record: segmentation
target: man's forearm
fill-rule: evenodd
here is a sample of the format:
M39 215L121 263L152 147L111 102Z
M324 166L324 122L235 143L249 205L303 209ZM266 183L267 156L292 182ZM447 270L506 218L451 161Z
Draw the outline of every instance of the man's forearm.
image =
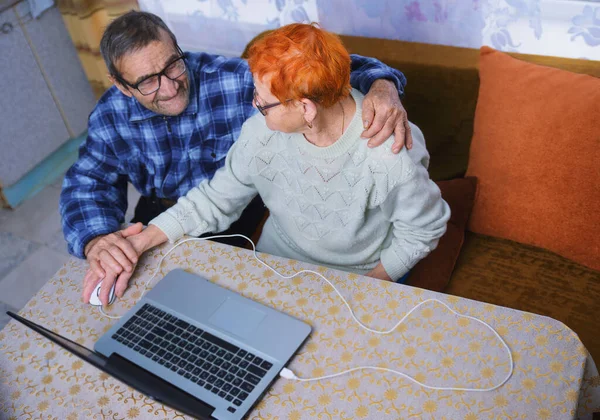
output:
M406 83L406 79L402 72L386 65L378 60L373 58L352 54L351 56L352 62L351 85L355 88L366 94L376 80L388 80L394 84L399 95L403 95Z
M102 202L101 197L97 197L91 192L76 190L72 188L62 194L60 208L63 229L70 253L76 257L85 259L93 245L102 237L119 230L124 217L124 213L119 202L111 205ZM76 198L87 195L84 200Z
M395 88L396 85L395 85L393 81L385 79L378 79L373 82L371 89L384 89Z

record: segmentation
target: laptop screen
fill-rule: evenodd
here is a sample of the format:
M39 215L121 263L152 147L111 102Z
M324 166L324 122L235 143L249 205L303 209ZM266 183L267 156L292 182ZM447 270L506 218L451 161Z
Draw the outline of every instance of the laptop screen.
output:
M55 333L45 328L22 317L9 311L7 314L13 318L57 344L76 356L102 370L106 370L107 359L103 356Z
M8 315L85 361L153 399L191 416L201 419L209 419L215 408L199 400L153 374L142 369L113 352L109 359L98 353L88 349L39 325L35 323L9 311Z

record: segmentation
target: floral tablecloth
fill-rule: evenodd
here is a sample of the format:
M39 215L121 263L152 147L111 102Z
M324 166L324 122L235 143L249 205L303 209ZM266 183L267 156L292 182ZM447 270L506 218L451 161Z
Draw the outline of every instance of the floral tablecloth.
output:
M373 329L387 330L418 303L430 298L440 299L459 313L476 317L490 324L509 345L514 359L514 372L506 384L491 392L429 390L392 373L363 370L332 379L315 382L298 382L279 378L250 415L251 419L541 419L587 417L592 411L600 411L600 377L593 361L576 335L562 323L546 317L369 278L263 254L257 254L281 273L288 275L305 268L317 270L331 280L346 298L360 320ZM157 283L170 269L181 268L203 276L225 287L297 317L312 325L313 333L288 366L300 377L315 377L362 365L381 366L401 371L428 385L443 387L488 388L501 382L510 370L506 350L489 329L477 322L456 316L439 303L429 302L417 309L390 335L377 335L359 327L332 288L314 274L304 274L290 280L282 279L255 260L250 251L206 241L182 244L166 258L152 283ZM178 419L187 417L148 398L78 359L15 321L11 321L0 333L0 419ZM70 259L19 313L24 316L89 348L116 321L103 316L97 308L82 303L80 297L82 279L86 269L85 261ZM121 315L140 298L145 287L169 247L164 245L143 256L125 296L110 307L109 315Z

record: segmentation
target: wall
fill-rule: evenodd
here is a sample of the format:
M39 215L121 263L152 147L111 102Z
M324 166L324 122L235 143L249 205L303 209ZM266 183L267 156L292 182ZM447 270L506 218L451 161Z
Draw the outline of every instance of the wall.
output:
M0 63L0 110L0 171L1 205L9 205L13 207L47 183L52 183L70 164L68 160L77 155L70 142L77 138L87 129L87 118L96 102L58 10L54 7L47 10L38 18L33 18L27 3L23 1L0 13L0 52L2 56ZM64 150L69 150L69 156L65 155Z
M573 0L168 0L139 0L140 8L157 14L164 18L178 37L184 49L204 51L229 55L239 55L248 41L262 30L293 22L311 21L320 22L326 29L343 34L476 48L486 44L500 50L535 54L600 60L600 0L577 1Z

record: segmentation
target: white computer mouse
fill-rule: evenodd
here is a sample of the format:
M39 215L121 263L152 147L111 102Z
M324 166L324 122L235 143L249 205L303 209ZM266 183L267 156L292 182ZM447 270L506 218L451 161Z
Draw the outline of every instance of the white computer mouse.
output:
M90 297L89 303L94 306L102 306L102 304L100 300L100 291L102 283L101 281L96 287L92 293ZM115 291L116 281L112 286L109 293L109 299L108 303L109 305L113 303L115 299Z

